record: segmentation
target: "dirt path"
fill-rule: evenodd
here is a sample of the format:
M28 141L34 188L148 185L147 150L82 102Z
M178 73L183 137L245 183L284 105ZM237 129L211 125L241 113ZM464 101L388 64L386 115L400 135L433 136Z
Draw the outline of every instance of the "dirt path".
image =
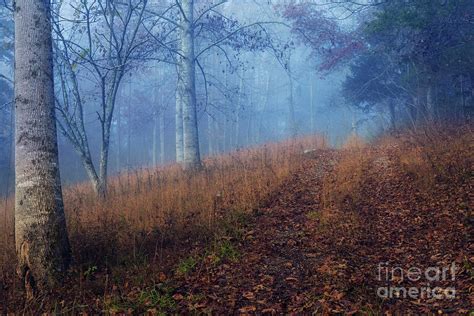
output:
M305 162L303 169L283 184L280 191L275 193L258 212L240 248L241 258L238 262L230 262L216 266L211 265L188 277L185 285L182 289L186 295L194 295L202 300L194 305L186 305L186 309L202 308L213 313L227 313L231 311L243 313L249 312L276 313L300 312L306 310L315 310L311 303L316 283L320 283L315 279L315 270L319 265L318 251L315 247L317 239L308 223L308 217L320 210L322 180L334 162L333 151L322 151L314 154L316 157Z
M440 187L438 193L428 195L420 193L415 182L400 171L396 159L387 150L379 149L365 153L372 158L365 173L361 191L362 197L358 204L343 210L331 209L328 216L322 216L322 186L324 177L330 174L341 152L331 151L319 151L305 161L302 170L286 181L276 193L258 210L238 247L239 259L218 264L207 263L181 280L177 290L183 298L178 305L181 312L195 311L216 314L307 314L316 313L333 314L337 313L352 314L357 312L376 314L389 311L396 313L466 313L472 305L472 268L465 268L472 250L464 223L465 212L457 207L466 189L448 185ZM412 282L405 277L378 281L378 266L382 261L387 267L407 269L414 266L423 270L429 267L445 267L454 262L459 268L454 281L431 283L422 278L419 282ZM437 300L427 297L419 299L393 297L383 298L377 296L377 288L386 286L423 287L427 286L456 287L457 295L456 300Z

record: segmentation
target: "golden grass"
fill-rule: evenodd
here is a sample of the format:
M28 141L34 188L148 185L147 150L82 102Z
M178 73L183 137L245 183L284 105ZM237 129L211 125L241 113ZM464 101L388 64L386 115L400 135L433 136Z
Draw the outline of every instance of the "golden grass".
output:
M67 187L64 191L64 198L69 232L76 264L96 264L109 263L131 257L136 258L142 255L155 256L164 241L187 240L191 242L196 238L211 236L218 230L222 221L230 214L251 212L295 170L301 165L303 149L325 147L325 141L322 137L312 136L292 141L270 144L261 147L238 151L225 155L209 158L204 161L202 170L193 172L184 172L180 166L176 165L134 171L115 176L109 180L108 197L103 201L97 200L88 182ZM13 214L12 198L8 203L0 206L0 245L4 251L3 263L11 264L14 257Z
M466 184L472 174L472 170L474 163L474 135L471 125L466 124L461 126L446 126L432 125L419 127L417 131L408 131L402 134L395 136L387 136L381 139L379 143L390 149L394 159L397 161L398 166L401 171L415 181L420 192L430 194L437 186L448 183L454 184Z
M359 136L355 134L350 134L342 146L342 149L361 149L367 146L367 142L362 138Z
M351 207L359 201L361 197L361 189L365 171L368 167L367 145L362 139L355 135L350 135L342 147L342 157L335 166L332 174L324 179L322 196L323 200L323 204L326 208L332 206L342 210L347 207Z
M351 135L342 147L341 157L330 176L325 179L323 190L323 201L325 207L335 207L341 210L353 209L364 197L362 196L363 184L368 179L367 172L377 164L388 165L390 160L396 164L396 169L411 178L416 184L418 190L430 195L436 187L447 184L456 185L466 185L472 175L472 170L474 163L474 136L471 125L457 126L438 126L432 125L420 127L415 131L408 130L396 135L384 135L372 144L367 144L356 136Z

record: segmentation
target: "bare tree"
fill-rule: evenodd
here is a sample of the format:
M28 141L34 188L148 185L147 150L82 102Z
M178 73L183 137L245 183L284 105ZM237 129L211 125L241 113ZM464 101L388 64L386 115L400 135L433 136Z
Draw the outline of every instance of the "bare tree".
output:
M72 144L79 155L96 192L100 197L106 194L111 131L117 95L124 76L129 70L146 56L146 45L149 40L141 35L140 31L145 19L147 0L120 1L108 0L98 0L94 1L80 0L78 6L74 7L74 19L61 17L61 2L55 11L54 30L56 35L58 67L62 95L57 100L57 106L61 119L59 125L60 131ZM93 161L84 121L85 103L78 78L79 72L83 72L94 79L99 90L99 100L97 115L101 129L101 144L98 170ZM66 32L64 24L72 21L72 32Z
M197 111L196 82L196 75L199 74L203 77L206 100L202 102L207 104L207 94L208 84L206 70L203 66L202 61L206 54L219 52L223 54L230 64L229 48L236 52L240 50L258 50L269 46L269 37L263 26L268 22L256 22L243 25L233 18L225 16L219 9L227 4L228 0L207 0L203 1L187 0L174 0L166 8L153 12L158 20L168 25L167 30L171 40L151 34L161 48L173 56L171 62L176 64L178 79L176 101L176 149L178 162L182 159L185 168L190 169L199 167L201 163Z

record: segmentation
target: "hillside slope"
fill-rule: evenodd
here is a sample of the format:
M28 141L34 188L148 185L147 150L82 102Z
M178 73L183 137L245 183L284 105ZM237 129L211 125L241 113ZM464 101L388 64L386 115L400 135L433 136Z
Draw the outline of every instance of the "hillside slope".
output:
M383 138L369 146L353 138L344 149L336 150L322 148L302 154L309 144L257 151L243 160L231 157L192 177L172 169L167 177L156 175L159 186L148 192L143 185L156 180L136 179L138 189L129 186L127 195L117 195L117 199L94 207L121 207L130 214L111 223L99 218L96 224L104 228L101 232L84 222L76 227L76 263L66 284L67 292L62 289L31 302L23 301L21 288L10 278L7 291L0 291L0 301L12 312L61 311L67 313L94 313L161 314L166 313L255 314L360 313L364 314L409 313L466 314L474 304L472 283L474 262L472 236L472 134L469 129L456 131L407 134ZM177 182L181 191L176 201L189 194L212 198L188 200L176 227L172 226L173 216L164 221L168 231L161 227L131 235L134 216L152 215L151 210L141 213L137 210L158 197L168 196L170 208ZM240 173L236 164L254 166L256 170ZM149 226L148 218L134 217ZM198 206L202 206L202 213L195 213ZM246 196L254 197L251 204ZM211 186L217 193L209 193Z
M240 244L241 257L239 261L216 265L206 259L203 265L183 279L178 291L184 299L180 303L181 312L198 309L204 312L223 313L230 310L242 313L296 314L316 312L323 313L355 313L376 314L388 312L395 313L467 313L473 305L472 284L473 245L471 240L472 226L469 222L468 203L468 192L472 192L472 183L452 173L445 179L440 178L428 188L422 188L425 179L418 179L401 164L400 160L407 152L407 147L379 144L372 147L342 151L317 151L267 202L255 215ZM356 182L357 186L344 192L348 179ZM459 160L454 163L460 166L464 162Z

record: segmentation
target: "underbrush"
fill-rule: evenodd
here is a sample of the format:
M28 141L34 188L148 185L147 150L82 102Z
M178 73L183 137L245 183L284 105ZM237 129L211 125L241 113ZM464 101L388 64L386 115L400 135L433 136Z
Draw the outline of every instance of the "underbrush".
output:
M437 126L429 126L421 127L416 131L406 131L393 135L384 135L371 144L367 144L353 136L349 137L346 144L342 146L338 161L333 168L333 172L324 179L322 193L323 209L319 215L322 228L337 222L348 220L357 222L358 213L372 194L369 188L374 186L370 182L381 182L380 177L392 177L397 172L401 178L414 183L417 192L427 197L435 195L439 192L444 192L449 187L454 188L461 193L471 191L474 154L474 136L471 125L457 127ZM460 202L460 207L468 208L464 202Z
M340 159L334 168L333 174L325 179L323 190L323 202L326 207L333 205L341 210L354 209L364 198L363 194L364 182L368 180L367 171L374 166L378 165L382 167L387 166L390 161L394 163L397 170L403 173L406 177L415 182L420 193L431 194L439 187L445 185L453 185L466 186L472 174L474 147L473 132L470 126L455 127L426 126L415 131L407 131L394 135L385 135L372 144L368 145L354 136L349 137L342 150Z
M395 153L399 163L400 168L410 177L417 182L418 186L421 191L429 194L439 186L445 184L456 185L462 185L467 183L472 175L472 168L474 161L474 136L471 125L461 126L462 127L429 126L422 128L417 132L412 132L401 135L398 139L399 147L398 152ZM394 141L389 138L385 141Z
M323 276L345 292L346 298L369 308L378 314L387 313L391 314L450 313L459 309L459 314L466 313L472 289L466 284L472 284L472 248L469 242L472 229L472 214L470 207L473 169L474 139L471 126L453 127L421 127L416 131L405 131L397 134L384 136L363 148L349 145L340 151L332 171L324 178L322 192L323 210L308 214L308 219L316 223L315 235L321 236L321 243L328 246L330 267L338 266L339 262L348 263L345 273L336 278L326 274L332 269L322 269ZM426 268L450 264L454 264L460 268L450 285L456 288L456 300L435 301L424 298L415 300L405 299L379 299L374 293L374 289L384 286L391 280L374 280L374 272L378 264L387 261L394 266L408 269L414 266ZM421 280L416 283L400 280L399 287L416 286L420 288L427 285Z
M202 258L199 260L237 260L238 254L230 242L239 237L245 224L245 217L258 208L270 193L276 190L291 173L301 167L304 150L324 147L325 141L322 137L312 136L291 141L272 144L206 159L201 170L190 172L185 171L178 165L139 170L119 175L109 180L107 199L99 201L88 183L71 186L64 190L65 209L73 256L71 282L80 287L80 300L91 296L85 284L100 283L102 288L96 291L102 295L101 304L117 308L117 301L107 296L107 291L121 283L128 284L133 270L141 270L141 278L145 278L150 269L176 269L182 272L193 268L197 262L185 262L186 258ZM0 262L5 279L9 279L10 285L20 290L14 281L14 265L13 204L11 199L0 207L0 245L3 253ZM162 304L167 305L168 293L153 291L153 285L150 292L142 297L144 301L164 300ZM115 275L116 281L110 280L108 275Z

